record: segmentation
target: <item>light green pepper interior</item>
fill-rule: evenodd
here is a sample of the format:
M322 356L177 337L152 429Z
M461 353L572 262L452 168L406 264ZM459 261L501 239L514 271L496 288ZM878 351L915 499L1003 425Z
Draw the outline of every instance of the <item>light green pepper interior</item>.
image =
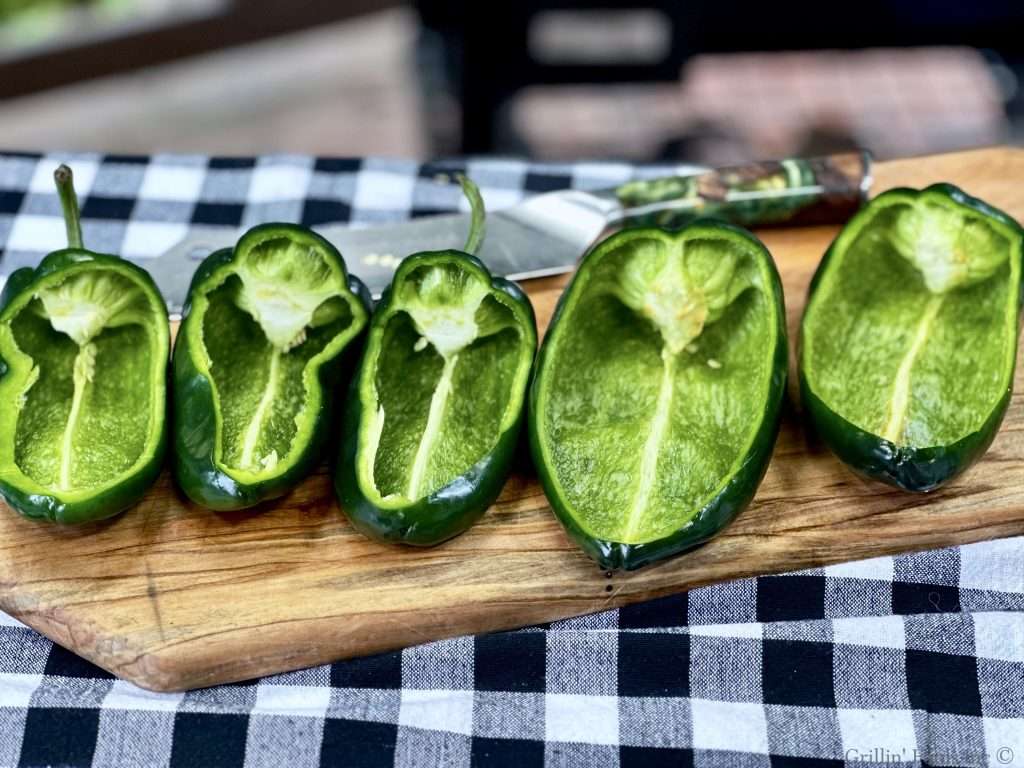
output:
M453 259L423 264L395 282L388 317L373 331L367 363L374 377L364 383L362 474L383 506L419 500L452 482L489 453L519 411L533 356L519 319L511 308L511 298L491 287L489 278Z
M154 367L164 363L153 359L157 346L153 318L164 314L153 298L134 281L114 270L92 265L87 268L73 268L65 275L43 285L9 320L10 333L17 348L31 360L21 392L15 432L14 460L20 471L47 490L60 494L85 491L106 484L132 467L146 451L151 432Z
M270 236L251 245L220 272L193 309L195 327L200 328L220 421L216 458L223 467L243 479L272 476L290 466L296 447L304 445L322 401L315 369L321 361L336 354L361 327L355 314L364 315L347 287L345 276L313 242Z
M751 242L730 234L677 237L652 233L622 240L620 246L595 252L583 264L564 306L546 354L544 381L538 399L543 445L560 494L581 526L595 537L625 543L653 541L679 530L720 490L747 452L764 415L776 340L775 312L765 269Z
M951 444L980 429L1006 390L1012 373L1016 336L1016 267L1010 262L1011 240L1005 228L977 211L925 193L917 198L895 197L891 202L873 204L843 238L821 279L806 313L803 329L803 371L812 391L832 410L861 429L898 445L919 448Z

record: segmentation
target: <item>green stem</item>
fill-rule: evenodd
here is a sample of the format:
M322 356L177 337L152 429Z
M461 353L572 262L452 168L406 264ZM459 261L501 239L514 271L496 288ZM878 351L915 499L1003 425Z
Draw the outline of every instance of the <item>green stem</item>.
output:
M470 231L463 251L474 255L485 237L485 206L478 187L466 176L459 173L456 177L462 187L463 191L471 206L471 222Z
M73 183L73 176L71 168L65 164L61 164L54 173L54 177L62 209L66 227L68 243L69 248L82 249L83 245L80 217L78 202Z

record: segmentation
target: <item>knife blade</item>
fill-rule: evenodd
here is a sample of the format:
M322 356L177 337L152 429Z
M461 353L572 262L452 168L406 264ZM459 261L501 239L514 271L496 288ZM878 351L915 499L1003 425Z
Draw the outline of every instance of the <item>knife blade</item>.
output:
M570 271L593 242L607 230L635 222L677 227L701 215L712 215L746 226L842 222L864 201L870 182L870 156L863 151L812 158L758 163L707 171L698 169L663 178L634 181L612 189L591 192L564 190L533 196L514 206L488 213L486 238L477 254L493 273L519 280ZM313 228L339 248L353 274L361 277L375 297L387 286L398 263L406 256L421 251L461 247L469 228L469 213L439 215L368 228L328 225ZM194 268L209 252L234 245L240 233L233 227L194 227L183 240L146 265L160 289L172 314L181 312Z

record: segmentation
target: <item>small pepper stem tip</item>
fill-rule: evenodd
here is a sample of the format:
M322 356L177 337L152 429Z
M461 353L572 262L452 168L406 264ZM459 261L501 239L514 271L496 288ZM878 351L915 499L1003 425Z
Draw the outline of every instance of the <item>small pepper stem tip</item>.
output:
M73 174L71 168L65 164L60 164L54 172L54 176L55 182L59 185L73 183Z
M69 248L83 249L83 243L78 202L73 183L73 172L67 164L61 164L54 172L54 178L58 193L65 222Z

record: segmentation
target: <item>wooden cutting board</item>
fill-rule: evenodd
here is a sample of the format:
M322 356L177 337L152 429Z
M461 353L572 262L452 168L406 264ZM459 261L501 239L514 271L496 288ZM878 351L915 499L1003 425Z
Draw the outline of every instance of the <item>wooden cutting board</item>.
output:
M603 610L722 580L1024 533L1024 395L1017 394L991 451L964 477L930 496L909 495L855 477L803 432L793 407L788 408L772 464L753 504L718 539L691 553L635 573L606 576L568 541L549 510L540 488L530 473L513 476L495 507L469 532L435 549L417 550L373 543L353 531L337 507L325 468L282 500L259 511L217 514L189 505L165 475L140 506L113 521L75 530L31 522L0 508L0 607L57 642L118 675L152 690L178 690L243 679L462 634L492 631ZM874 191L949 180L1024 220L1024 150L993 149L878 164ZM762 232L783 276L791 335L794 339L809 279L835 231L834 227ZM527 283L542 330L546 325L566 277ZM1024 394L1024 366L1018 369L1016 391Z

